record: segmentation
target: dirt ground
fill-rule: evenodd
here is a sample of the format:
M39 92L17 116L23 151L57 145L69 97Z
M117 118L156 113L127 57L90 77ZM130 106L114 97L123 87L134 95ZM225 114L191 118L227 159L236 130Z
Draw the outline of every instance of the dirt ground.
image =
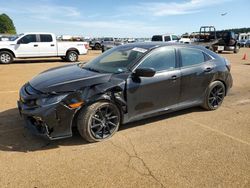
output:
M38 73L49 68L66 64L58 58L46 59L22 60L12 64L0 66L0 187L82 187L218 187L250 187L250 48L246 49L242 48L238 54L225 53L221 55L231 60L234 83L232 90L226 98L221 108L215 111L205 111L199 108L194 108L157 117L122 126L113 138L101 143L87 144L75 130L73 138L55 141L48 141L34 136L24 128L24 122L19 116L16 106L19 88ZM81 61L86 61L101 53L97 51L89 51L88 55L79 57ZM248 60L241 60L246 52Z

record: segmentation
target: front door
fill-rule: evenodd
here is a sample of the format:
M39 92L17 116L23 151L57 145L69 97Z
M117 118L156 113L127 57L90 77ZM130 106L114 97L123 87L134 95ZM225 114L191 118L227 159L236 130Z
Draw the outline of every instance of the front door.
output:
M176 56L175 49L171 47L163 47L153 51L145 58L139 64L136 68L155 68L156 72L155 76L147 78L145 77L141 77L137 78L132 75L128 78L127 83L127 92L128 114L128 122L134 119L138 119L141 117L151 115L166 111L178 104L180 95L180 71L176 65Z
M38 57L40 56L39 43L37 39L37 35L33 34L27 34L17 41L17 44L15 46L16 53L16 57Z

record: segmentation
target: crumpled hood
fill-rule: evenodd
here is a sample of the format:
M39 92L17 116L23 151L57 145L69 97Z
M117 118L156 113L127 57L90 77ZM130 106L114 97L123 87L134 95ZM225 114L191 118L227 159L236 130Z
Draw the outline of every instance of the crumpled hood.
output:
M50 69L46 71L41 73L35 77L29 82L31 86L35 89L40 91L44 93L57 92L63 92L74 91L81 88L107 82L110 80L111 74L105 74L94 72L84 69L80 68L78 65L74 64L75 65L68 65L60 67Z

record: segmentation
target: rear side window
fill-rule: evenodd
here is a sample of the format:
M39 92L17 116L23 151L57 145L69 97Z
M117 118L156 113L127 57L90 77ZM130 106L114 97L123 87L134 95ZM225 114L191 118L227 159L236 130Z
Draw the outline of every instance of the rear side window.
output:
M31 35L26 35L20 39L20 43L25 44L27 44L33 42L37 42L36 35L35 35L29 34Z
M194 49L182 48L180 50L182 65L182 67L190 66L202 63L205 61L204 53L202 51Z
M164 39L164 41L171 41L171 40L170 36L165 36Z
M40 34L40 38L41 42L52 42L53 40L51 35L42 34L41 36Z
M139 66L139 68L153 68L157 71L167 70L170 69L174 69L175 67L175 50L174 48L164 47L166 48L161 48L157 49L150 54Z
M162 36L160 35L155 35L152 37L152 41L162 41Z

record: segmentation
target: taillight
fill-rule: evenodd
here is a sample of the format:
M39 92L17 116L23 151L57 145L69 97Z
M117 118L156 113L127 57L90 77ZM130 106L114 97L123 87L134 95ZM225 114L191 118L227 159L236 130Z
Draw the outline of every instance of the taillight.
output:
M231 64L227 59L223 59L225 60L225 64L229 72L231 69Z
M88 44L84 44L85 48L88 49L89 47L89 45Z

